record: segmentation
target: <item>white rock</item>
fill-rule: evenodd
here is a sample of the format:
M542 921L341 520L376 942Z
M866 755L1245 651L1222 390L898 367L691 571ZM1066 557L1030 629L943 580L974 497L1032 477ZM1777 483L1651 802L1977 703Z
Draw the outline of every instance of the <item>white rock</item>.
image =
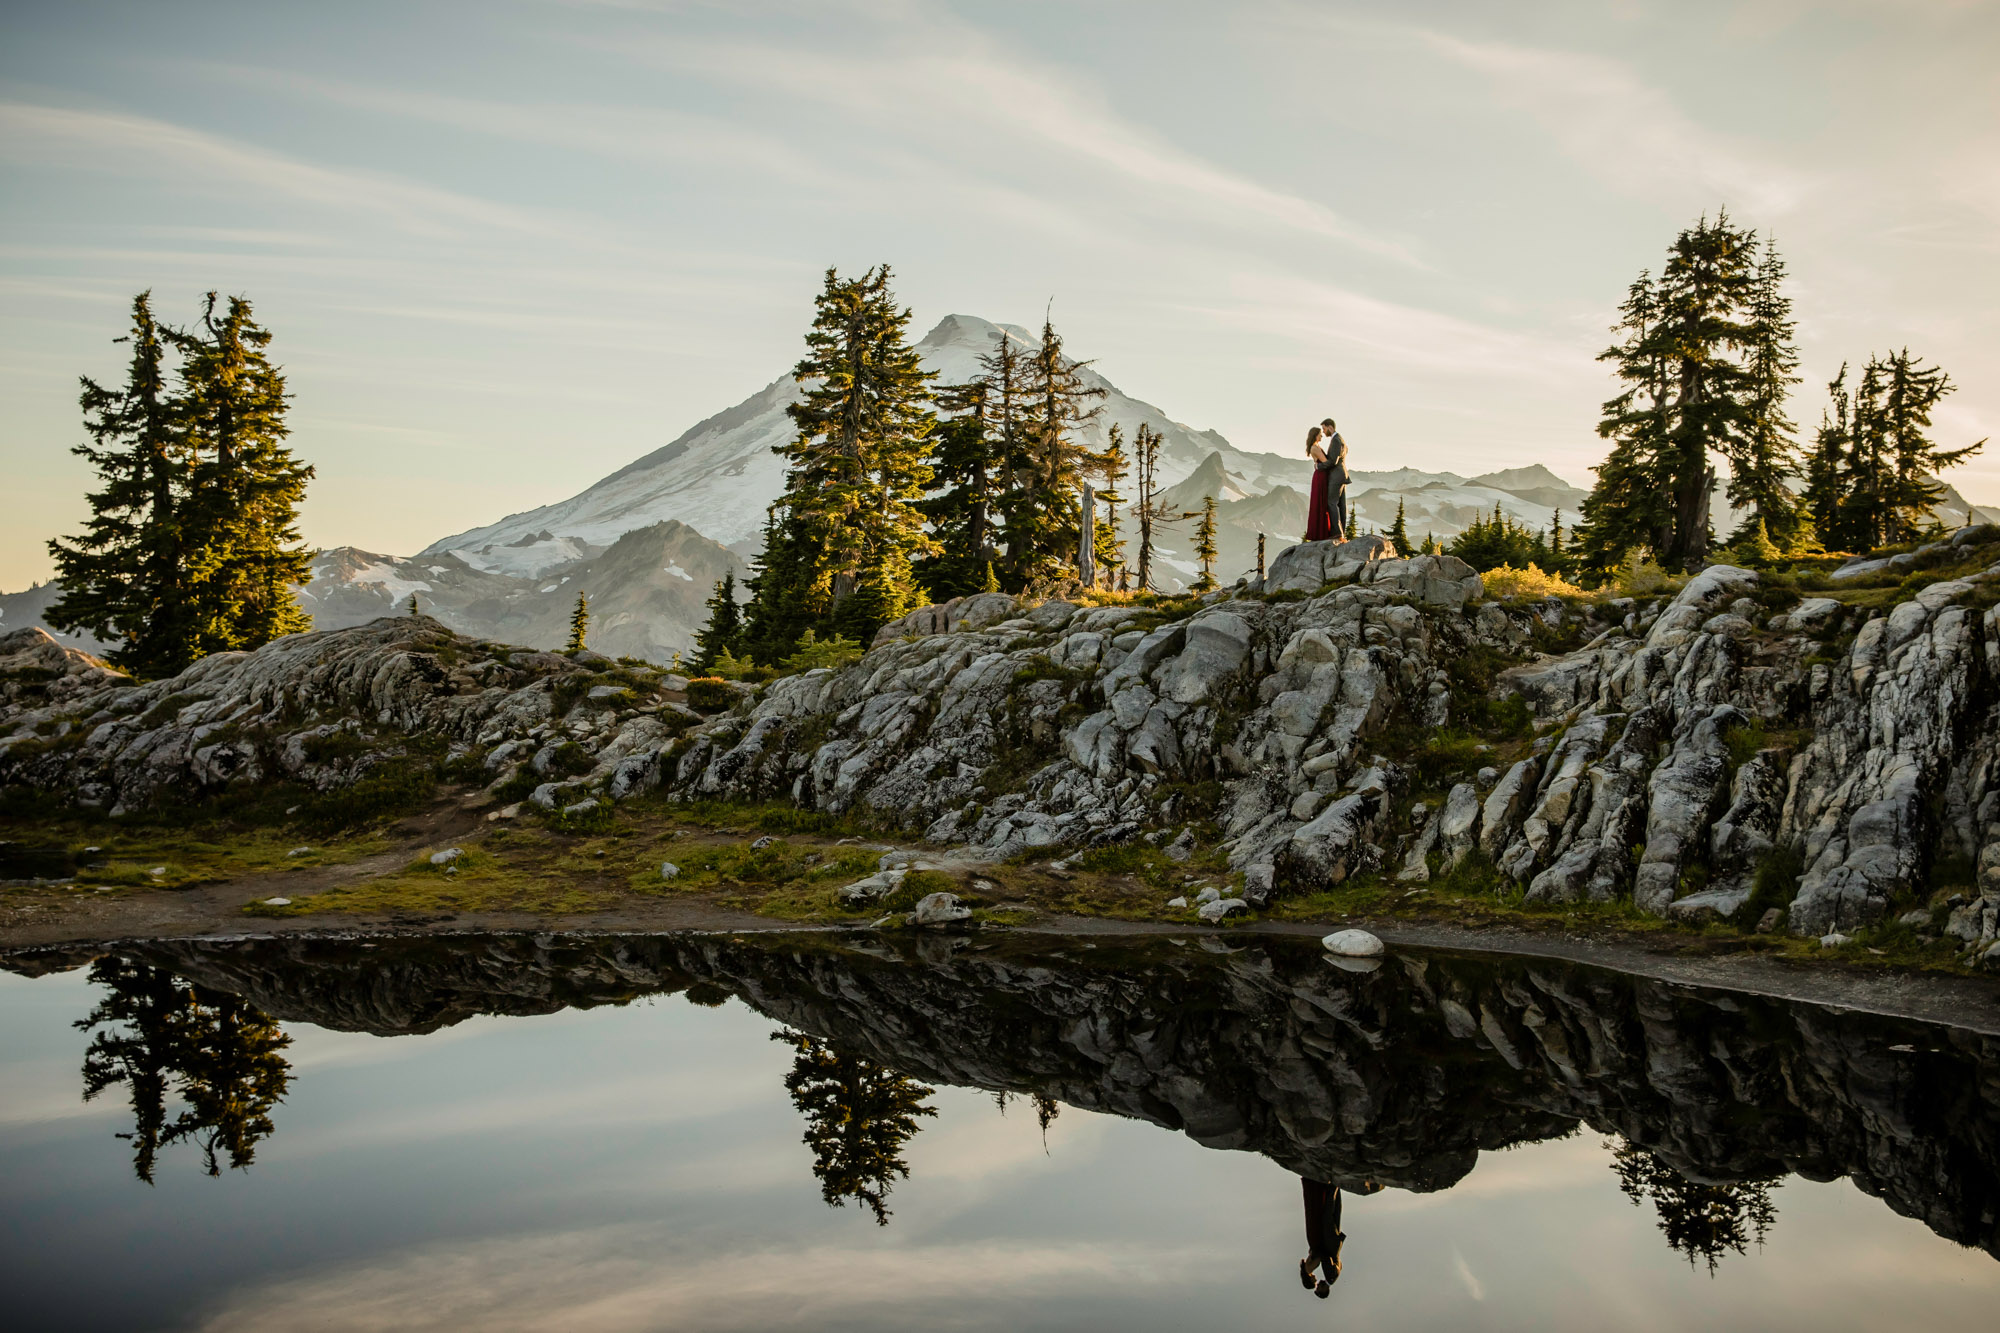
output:
M1222 895L1218 890L1211 886L1199 890L1195 899L1196 903L1203 905L1221 900Z
M1384 943L1370 932L1358 929L1348 929L1327 934L1322 940L1323 947L1334 954L1346 957L1378 957L1384 953Z
M1217 923L1235 913L1249 910L1247 902L1239 898L1230 898L1204 902L1197 911L1200 919L1211 924Z
M1167 901L1166 907L1170 909L1184 909L1188 907L1188 899L1184 896L1177 896Z
M750 845L750 850L760 850L771 845L777 841L777 837L766 835L753 840Z
M678 877L681 872L679 867L671 862L662 862L660 874L662 880L670 881Z
M272 897L263 900L263 905L276 906L284 906L291 905L292 900L286 897Z
M1851 942L1851 937L1843 933L1833 932L1820 937L1819 942L1822 948L1834 948Z
M309 854L313 851L313 848L306 846L300 846L292 849L287 852L287 858L293 858Z
M430 864L437 866L447 866L460 859L464 854L463 849L456 847L452 847L433 854L429 858Z

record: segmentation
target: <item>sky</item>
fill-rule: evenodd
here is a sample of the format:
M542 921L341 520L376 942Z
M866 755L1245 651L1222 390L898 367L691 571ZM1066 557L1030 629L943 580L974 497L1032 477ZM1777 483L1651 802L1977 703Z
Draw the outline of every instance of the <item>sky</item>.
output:
M889 262L918 336L949 312L1057 329L1119 387L1246 449L1298 453L1307 424L1335 414L1359 465L1478 472L1539 462L1584 485L1603 451L1594 426L1612 382L1596 358L1623 290L1687 224L1718 209L1774 237L1790 266L1805 365L1792 415L1810 429L1839 364L1900 346L1945 367L1960 388L1937 413L1939 442L1954 447L1997 432L2000 390L2000 5L1979 0L1579 0L1575 3L1126 3L684 2L632 0L345 0L337 5L0 3L0 591L48 577L47 539L79 530L86 510L77 378L119 378L131 297L148 289L162 318L192 321L207 290L250 296L290 380L294 448L318 470L301 519L307 541L405 555L444 535L569 495L762 387L796 362L822 273ZM1949 478L1977 502L2000 503L2000 442Z

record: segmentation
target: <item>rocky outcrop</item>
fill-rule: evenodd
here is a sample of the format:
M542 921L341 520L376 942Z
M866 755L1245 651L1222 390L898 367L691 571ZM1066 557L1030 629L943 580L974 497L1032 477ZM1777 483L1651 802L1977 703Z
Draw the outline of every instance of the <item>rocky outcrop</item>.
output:
M705 1004L733 996L770 1018L930 1083L1048 1096L1070 1106L1151 1122L1217 1149L1251 1151L1313 1179L1432 1192L1463 1180L1482 1151L1589 1130L1626 1137L1692 1179L1716 1184L1796 1173L1819 1181L1843 1178L1943 1236L2000 1253L2000 1041L1985 1029L1939 1027L1751 995L1710 991L1547 960L1487 960L1399 949L1372 971L1330 967L1318 942L1269 941L1222 952L1101 940L1093 947L978 936L878 937L859 945L824 935L796 938L722 935L165 942L129 950L131 956L247 999L276 1018L386 1035L433 1031L477 1014L529 1014L630 1002L637 995L699 988Z
M524 772L547 778L534 795L549 807L588 788L621 794L657 777L657 753L673 732L696 719L673 700L678 679L648 668L623 668L592 652L574 658L463 639L428 618L404 616L350 629L289 636L252 653L219 653L171 679L139 684L29 628L0 639L0 664L30 661L57 675L36 682L37 694L0 712L0 783L65 792L76 804L117 815L149 805L281 781L318 792L349 786L386 764L420 755L442 761L469 757L497 782Z
M1818 936L1901 916L2000 969L2000 813L2000 637L1991 572L1937 581L1886 607L1768 590L1754 571L1713 565L1668 598L1502 604L1481 600L1480 578L1451 557L1395 558L1379 537L1298 545L1277 554L1264 584L1214 593L1179 612L978 595L919 610L885 627L857 664L778 679L711 720L692 719L661 677L595 684L589 660L503 652L413 620L283 640L249 656L219 655L174 681L138 687L89 681L0 713L0 782L32 781L104 808L128 807L178 783L204 789L265 774L320 784L351 779L312 756L341 746L327 730L441 738L493 771L545 774L544 805L660 787L671 797L782 800L829 812L867 807L940 844L970 844L987 854L1173 836L1212 821L1251 905L1380 873L1418 885L1473 860L1539 903L1631 900L1644 911L1704 922L1789 906L1789 929Z

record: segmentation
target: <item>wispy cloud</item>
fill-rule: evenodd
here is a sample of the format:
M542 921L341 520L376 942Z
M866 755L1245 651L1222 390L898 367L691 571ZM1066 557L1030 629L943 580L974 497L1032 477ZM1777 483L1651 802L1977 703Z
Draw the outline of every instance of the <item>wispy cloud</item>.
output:
M1158 190L1200 207L1236 228L1272 228L1326 238L1408 266L1424 266L1406 241L1376 233L1322 203L1222 168L1117 114L1101 96L1005 48L985 33L928 10L897 8L898 29L864 50L849 51L775 43L677 37L672 42L639 40L614 48L700 78L725 80L756 89L768 97L799 96L848 115L867 116L907 134L949 139L963 145L968 127L983 135L1025 142L1041 153L1055 152L1083 168Z
M211 181L228 181L260 193L276 192L332 211L372 213L413 234L448 239L473 228L555 236L573 229L573 222L382 174L325 167L259 147L145 116L17 102L0 103L0 158L23 164L93 169L137 176L185 178L190 171Z
M1709 194L1714 201L1756 213L1761 218L1780 218L1807 203L1817 188L1813 176L1767 159L1747 144L1698 124L1667 94L1624 63L1594 54L1471 41L1440 33L1413 29L1411 35L1436 54L1485 76L1503 102L1529 113L1566 154L1615 188L1638 197L1685 199L1690 185Z

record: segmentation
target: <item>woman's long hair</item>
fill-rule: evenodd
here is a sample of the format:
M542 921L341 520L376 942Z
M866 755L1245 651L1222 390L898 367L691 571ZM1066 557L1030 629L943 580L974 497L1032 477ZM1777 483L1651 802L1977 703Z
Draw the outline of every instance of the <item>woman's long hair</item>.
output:
M1322 435L1322 428L1315 424L1309 431L1306 442L1306 449L1308 453L1320 439Z

